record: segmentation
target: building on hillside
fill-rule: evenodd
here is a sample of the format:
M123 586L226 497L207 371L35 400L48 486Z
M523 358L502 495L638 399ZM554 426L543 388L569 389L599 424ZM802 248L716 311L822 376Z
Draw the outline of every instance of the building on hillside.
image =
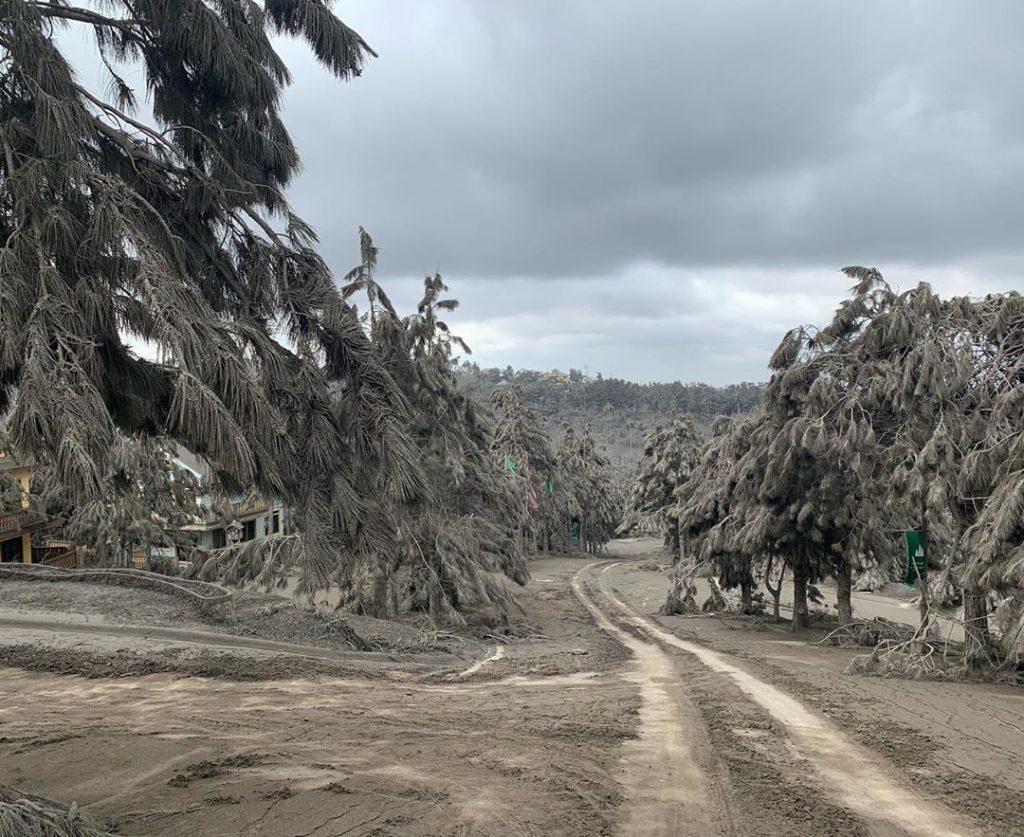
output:
M210 467L202 458L179 446L174 462L177 467L187 470L195 479L199 487L197 498L197 513L193 522L180 529L202 549L216 549L225 547L232 543L259 539L289 531L290 521L287 506L278 499L239 495L218 497L212 487L212 473Z
M77 552L69 542L48 541L37 543L42 533L58 525L61 522L31 509L30 496L32 467L20 463L8 455L0 453L0 476L16 484L20 493L20 508L0 512L0 563L40 563L63 566L77 566L78 560Z

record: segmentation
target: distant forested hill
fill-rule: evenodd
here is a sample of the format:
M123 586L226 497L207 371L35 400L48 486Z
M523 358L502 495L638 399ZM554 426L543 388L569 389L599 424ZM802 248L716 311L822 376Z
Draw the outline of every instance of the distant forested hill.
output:
M457 373L460 382L470 395L486 403L494 387L503 381L514 382L522 388L526 403L542 415L556 441L560 437L562 423L567 422L578 428L589 422L598 441L605 446L613 466L619 471L632 470L640 456L642 439L648 429L668 421L674 413L685 412L692 415L699 431L705 435L715 416L749 412L760 403L763 385L746 382L722 387L696 383L674 383L640 384L619 379L585 375L578 370L545 372L480 367L474 363L463 363Z

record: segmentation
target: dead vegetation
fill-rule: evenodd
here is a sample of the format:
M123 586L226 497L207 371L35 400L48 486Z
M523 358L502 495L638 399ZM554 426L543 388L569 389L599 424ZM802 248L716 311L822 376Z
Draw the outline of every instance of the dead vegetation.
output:
M906 639L894 638L882 638L869 654L855 657L847 668L847 673L920 680L959 682L984 682L1020 686L1024 686L1024 670L992 653L983 660L975 658L971 664L965 660L962 645L944 640L931 634L924 636L919 629Z
M111 832L81 812L77 803L73 802L68 805L37 795L27 794L15 788L0 784L0 837L111 837Z
M839 626L830 632L819 644L846 648L867 647L874 648L884 641L897 642L905 642L913 639L917 632L916 628L910 625L896 623L882 617L877 617L869 620L862 619Z

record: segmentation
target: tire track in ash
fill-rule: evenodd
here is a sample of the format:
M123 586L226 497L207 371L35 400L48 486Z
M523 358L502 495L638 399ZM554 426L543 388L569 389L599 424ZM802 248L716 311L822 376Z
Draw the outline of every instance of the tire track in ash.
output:
M615 625L594 603L583 588L583 577L590 564L575 574L571 584L574 593L602 628L633 652L631 672L626 676L639 687L641 698L639 738L624 743L621 781L625 798L626 815L622 833L633 835L671 835L701 837L733 833L724 799L702 768L700 754L694 751L693 744L702 740L700 714L691 704L683 705L671 656L654 643L639 638Z
M925 837L965 837L975 832L950 812L928 802L914 793L899 786L868 751L844 737L835 727L777 688L733 664L729 657L698 644L681 639L635 611L606 588L605 573L622 562L604 565L598 584L601 593L619 612L620 618L647 637L651 643L661 643L688 653L712 671L727 677L746 695L785 727L796 750L812 764L835 800L864 819L890 833L895 829L900 833ZM578 577L598 565L591 564L581 570Z

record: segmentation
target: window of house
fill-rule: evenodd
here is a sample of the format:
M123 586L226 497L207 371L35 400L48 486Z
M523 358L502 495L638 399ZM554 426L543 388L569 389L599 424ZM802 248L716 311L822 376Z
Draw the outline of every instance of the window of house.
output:
M214 549L218 549L226 547L226 533L224 528L213 529L212 536L212 544Z
M241 541L248 541L254 539L256 536L256 519L243 522L243 531L241 537Z
M280 511L273 511L271 532L274 534L280 533Z

